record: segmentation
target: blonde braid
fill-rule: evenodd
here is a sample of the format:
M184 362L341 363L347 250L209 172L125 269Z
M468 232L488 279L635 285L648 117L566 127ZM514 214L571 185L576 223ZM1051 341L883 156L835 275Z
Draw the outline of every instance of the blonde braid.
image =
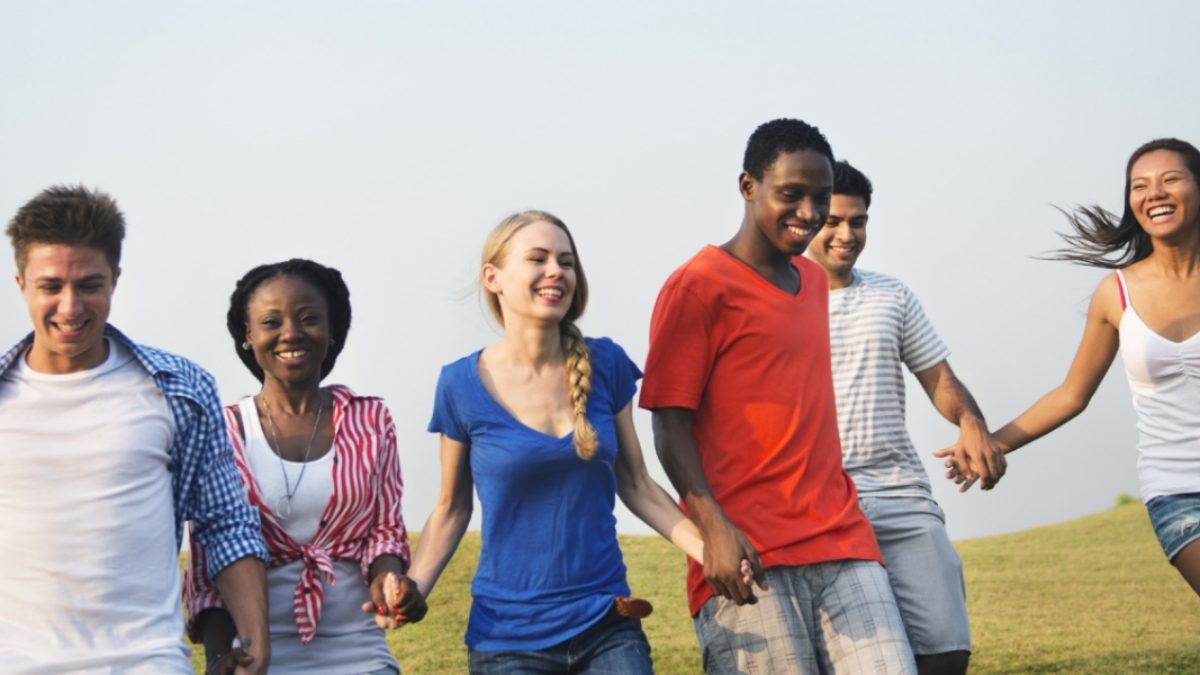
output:
M565 367L570 397L575 417L574 444L578 457L589 461L594 455L598 445L597 433L586 417L587 402L591 392L591 382L592 370L590 362L590 354L582 335L573 322L565 320L560 324L561 343L566 359Z

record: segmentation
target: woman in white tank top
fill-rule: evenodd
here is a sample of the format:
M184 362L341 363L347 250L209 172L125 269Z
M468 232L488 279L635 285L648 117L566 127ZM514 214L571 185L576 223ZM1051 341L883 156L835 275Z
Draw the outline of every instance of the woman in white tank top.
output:
M995 434L996 442L1008 453L1046 434L1080 413L1088 404L1120 347L1138 419L1139 441L1138 471L1142 494L1164 551L1193 589L1200 595L1200 448L1200 186L1200 152L1190 144L1176 139L1156 139L1135 150L1127 165L1124 213L1120 219L1099 207L1083 208L1069 215L1075 232L1064 237L1072 247L1055 258L1117 270L1103 279L1092 297L1081 342L1064 382Z
M267 574L271 660L270 672L295 674L374 675L399 672L381 629L422 619L426 604L406 575L410 546L399 506L402 486L394 425L389 411L380 398L358 395L343 385L320 387L343 347L350 324L349 292L338 271L311 261L296 259L254 268L240 280L232 296L226 323L240 359L262 384L261 393L226 407L226 421L236 463L249 499L259 510L263 537L272 556ZM204 569L204 556L192 553L185 586L191 636L204 641L210 671L230 668L234 627Z

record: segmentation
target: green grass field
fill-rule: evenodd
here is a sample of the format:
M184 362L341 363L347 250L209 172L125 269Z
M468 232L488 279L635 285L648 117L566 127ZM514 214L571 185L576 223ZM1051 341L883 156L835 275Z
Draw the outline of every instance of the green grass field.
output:
M1141 505L1134 503L1070 522L1016 533L955 543L964 562L975 649L972 673L1200 673L1200 602L1162 555ZM633 592L654 602L656 612L644 622L658 674L700 673L697 647L684 596L684 560L668 543L655 537L621 537ZM424 622L393 632L388 640L405 674L465 673L466 655L462 641L469 604L469 582L479 550L478 535L468 535L431 598L431 610Z

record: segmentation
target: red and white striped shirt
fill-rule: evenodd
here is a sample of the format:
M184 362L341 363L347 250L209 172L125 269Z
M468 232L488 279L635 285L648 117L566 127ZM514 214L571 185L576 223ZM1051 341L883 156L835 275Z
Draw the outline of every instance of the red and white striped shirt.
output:
M332 559L359 560L363 579L369 584L370 563L383 554L399 556L407 568L410 557L408 536L401 514L402 482L394 424L388 409L381 398L355 395L347 386L335 385L328 388L333 400L333 492L311 543L300 545L286 533L262 497L260 488L249 470L244 444L234 414L238 404L225 405L226 425L247 499L258 509L264 538L271 557L269 565L274 568L302 558L305 564L292 599L296 623L302 642L306 644L315 636L324 595L323 583L334 583ZM192 621L205 609L223 607L220 596L208 573L197 544L193 541L184 583L184 597L189 617L189 631L193 629Z

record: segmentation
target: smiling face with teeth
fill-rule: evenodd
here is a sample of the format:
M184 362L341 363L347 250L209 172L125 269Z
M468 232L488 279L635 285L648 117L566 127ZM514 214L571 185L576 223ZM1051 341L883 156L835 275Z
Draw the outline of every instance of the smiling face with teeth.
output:
M86 370L100 365L108 355L103 335L119 270L112 267L103 251L88 246L53 243L31 245L27 250L25 265L15 279L26 302L34 328L34 341L27 358L29 366L39 372L61 374Z
M868 215L866 201L861 196L845 194L834 194L831 200L829 214L823 227L819 229L808 246L807 256L825 269L830 283L830 288L844 288L853 280L852 270L867 241L867 230Z
M779 153L774 161L764 172L761 180L745 172L740 176L739 187L746 205L746 224L751 224L755 248L763 251L768 258L787 260L804 252L811 239L825 221L829 211L833 182L833 168L829 157L817 150L806 149L793 152Z
M572 243L565 230L547 221L537 220L521 227L512 234L498 263L485 263L481 271L481 279L486 292L496 297L504 324L516 316L557 323L563 320L571 310L577 287L576 256Z
M1154 239L1172 239L1181 235L1194 236L1200 214L1200 189L1183 156L1170 150L1160 149L1145 153L1132 164L1129 174L1129 206L1141 228Z
M257 362L264 372L264 380L274 380L285 388L312 386L320 382L322 364L325 359L330 340L329 311L325 297L314 285L298 277L283 275L264 281L256 288L246 304L246 341L250 344Z

